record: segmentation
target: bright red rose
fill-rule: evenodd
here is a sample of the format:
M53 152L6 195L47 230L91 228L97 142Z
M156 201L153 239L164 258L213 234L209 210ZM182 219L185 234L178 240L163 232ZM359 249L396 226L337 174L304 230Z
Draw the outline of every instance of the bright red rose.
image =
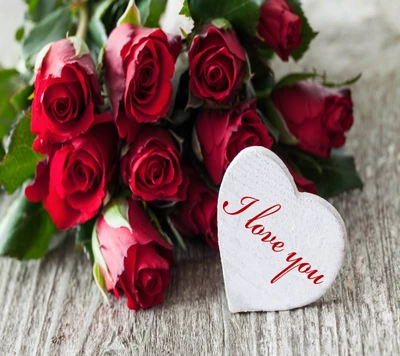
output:
M180 37L169 37L160 29L145 28L124 23L113 30L109 37L105 53L105 79L120 137L126 137L129 142L133 141L133 135L130 122L154 122L166 115L169 109L172 92L171 80L174 73L176 59L181 49Z
M260 7L260 17L258 27L258 35L262 38L265 45L275 50L282 60L287 61L290 55L301 43L301 19L296 15L288 4L287 0L268 0Z
M145 309L161 303L164 299L164 292L170 281L170 267L173 262L173 255L172 246L163 239L152 224L149 218L138 201L127 200L111 201L99 218L95 226L97 238L102 256L106 264L106 271L102 269L107 288L114 291L115 296L119 299L118 287L122 289L127 298L127 307L134 310Z
M32 114L31 131L39 136L37 140L42 144L35 142L34 149L47 151L47 143L55 143L64 142L80 135L88 130L95 122L94 107L103 103L99 84L97 79L95 66L86 44L76 37L70 37L53 43L40 54L41 62L37 63L37 72L35 82L34 100L32 106Z
M315 184L311 181L302 176L302 175L293 169L290 165L285 162L286 165L288 169L291 174L299 192L306 192L310 193L317 194L317 190Z
M190 183L187 192L187 196L186 200L178 204L176 212L172 217L172 220L175 226L181 234L187 237L200 236L214 249L218 249L217 220L217 206L218 194L207 187L207 186L195 172L192 172L189 177L190 179Z
M272 97L273 102L283 117L290 131L300 142L298 146L308 152L327 158L330 154L331 147L336 148L343 146L346 140L345 134L351 127L353 123L353 106L350 90L334 90L325 88L311 81L300 82L292 86L279 89L273 92Z
M255 100L251 100L239 103L235 108L229 110L207 109L201 110L197 118L195 125L195 131L201 151L203 162L212 180L216 184L221 183L223 175L231 161L235 158L238 153L245 148L253 146L262 146L268 148L272 146L273 140L269 135L268 130L259 117L256 111L256 104Z
M241 86L244 78L246 57L243 49L235 33L231 30L221 30L210 24L202 28L200 35L195 36L189 51L190 75L190 87L195 96L209 102L227 102L233 97Z
M121 173L123 180L130 188L133 194L134 199L140 198L147 201L160 200L173 201L184 200L186 197L186 191L188 184L188 179L181 167L182 156L177 147L172 137L167 130L159 126L142 126L135 140L131 145L128 151L122 159L121 164Z
M41 161L37 166L35 180L26 188L25 193L28 200L36 202L43 200L44 205L57 227L61 230L65 230L80 223L84 223L95 216L100 208L107 191L107 185L112 176L114 166L117 156L117 144L118 136L113 123L95 125L86 133L64 144L58 149L53 149L48 158ZM110 114L102 114L112 120Z

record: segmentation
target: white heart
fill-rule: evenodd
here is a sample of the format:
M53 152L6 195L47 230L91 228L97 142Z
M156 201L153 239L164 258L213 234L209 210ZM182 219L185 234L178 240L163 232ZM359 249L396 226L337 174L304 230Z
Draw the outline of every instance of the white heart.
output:
M218 201L218 234L225 286L230 312L289 310L309 304L321 297L333 283L341 267L344 255L346 231L342 218L330 203L315 195L298 192L291 175L279 157L269 150L262 147L251 147L242 151L232 162L226 172L221 185Z

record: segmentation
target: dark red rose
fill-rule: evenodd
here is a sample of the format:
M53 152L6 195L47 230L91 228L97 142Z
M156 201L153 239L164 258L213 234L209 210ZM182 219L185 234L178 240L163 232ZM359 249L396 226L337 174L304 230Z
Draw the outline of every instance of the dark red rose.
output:
M273 102L283 117L290 131L300 142L298 146L304 150L326 158L330 155L331 147L336 148L343 146L346 140L345 134L351 127L353 123L353 106L350 90L334 90L325 88L311 81L300 82L292 86L279 89L273 92L272 97Z
M115 296L119 299L118 287L122 289L127 298L127 307L134 310L145 309L161 303L164 299L164 291L168 287L170 278L170 267L173 262L173 255L172 246L162 239L139 202L130 200L118 200L110 203L99 218L95 227L100 250L106 264L107 270L102 269L107 288L114 291ZM121 224L122 220L126 224Z
M172 217L172 220L175 226L182 235L189 237L200 236L214 249L218 249L217 220L217 203L218 197L217 193L211 190L201 179L196 172L192 172L189 176L190 182L187 192L187 196L186 200L178 204L176 212Z
M315 185L314 182L313 182L309 180L304 177L290 166L290 165L285 162L286 165L288 169L291 174L299 192L306 192L310 193L317 194L317 190Z
M268 148L272 146L273 140L269 135L268 130L259 117L256 111L256 104L255 100L240 102L235 108L228 110L204 109L200 111L195 126L195 131L199 145L200 145L203 162L213 182L218 185L221 182L223 175L231 161L235 158L238 153L245 148L253 146L262 146Z
M37 167L35 180L26 188L25 193L28 200L37 202L42 200L53 221L60 230L65 230L80 223L84 223L95 216L101 206L107 191L107 185L112 176L114 164L116 160L118 136L113 123L109 123L94 126L86 133L64 144L58 149L53 149L48 158L40 162ZM111 114L102 114L107 116L112 121Z
M126 137L129 142L133 141L133 135L130 122L154 122L166 115L169 109L172 92L171 79L174 73L176 59L180 52L181 46L180 37L169 37L160 29L151 29L124 23L113 30L109 37L105 53L105 79L120 137Z
M290 55L301 43L301 19L294 13L292 8L288 4L287 0L268 0L260 7L260 17L258 27L258 34L262 39L265 45L275 50L282 60L287 61Z
M53 43L39 55L39 60L35 82L34 100L32 106L32 114L31 131L38 136L40 143L36 142L34 146L36 150L47 147L47 143L55 143L64 142L80 135L88 130L95 122L94 107L103 103L99 84L97 79L95 66L86 44L76 37L70 37Z
M195 96L209 102L225 102L232 98L243 83L246 57L243 49L235 33L231 30L221 30L210 24L202 28L201 33L194 38L189 52L190 74L190 87Z
M188 180L181 168L182 157L173 139L167 130L159 126L142 126L135 140L131 145L128 151L122 159L121 164L121 173L123 180L130 188L133 194L134 199L140 198L147 201L159 200L176 201L185 199Z

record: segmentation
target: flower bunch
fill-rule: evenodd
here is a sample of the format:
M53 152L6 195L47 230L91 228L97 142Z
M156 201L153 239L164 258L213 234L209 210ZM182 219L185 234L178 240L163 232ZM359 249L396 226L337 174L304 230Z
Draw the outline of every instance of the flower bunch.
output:
M175 17L167 13L162 16L167 0L154 7L151 1L102 1L89 0L60 5L42 18L30 7L33 29L22 37L25 74L9 72L25 84L11 97L17 121L10 135L9 144L0 167L0 182L10 194L23 185L23 194L9 210L10 217L5 224L6 244L0 246L1 253L20 258L40 258L45 252L55 230L75 230L77 244L84 247L91 259L95 280L104 292L113 291L117 298L124 292L129 308L136 310L161 303L170 280L170 268L174 265L173 244L184 246L187 238L202 238L212 249L218 249L217 212L218 189L228 166L241 150L255 145L274 150L286 164L299 190L327 197L361 186L352 158L339 148L345 144L346 134L353 124L353 105L350 91L326 80L326 76L316 73L291 73L277 81L270 66L272 55L277 54L283 61L300 59L315 36L297 0L238 1L234 0L218 0L218 5L204 0L185 1ZM190 33L178 28L170 33L159 26L161 17L171 24L182 20L194 23ZM33 233L33 242L22 248L16 241L27 238L20 231ZM52 42L44 43L45 31L50 29L53 25ZM27 82L26 73L32 73L31 83ZM16 224L22 224L19 232L14 228ZM76 35L64 37L67 31Z

